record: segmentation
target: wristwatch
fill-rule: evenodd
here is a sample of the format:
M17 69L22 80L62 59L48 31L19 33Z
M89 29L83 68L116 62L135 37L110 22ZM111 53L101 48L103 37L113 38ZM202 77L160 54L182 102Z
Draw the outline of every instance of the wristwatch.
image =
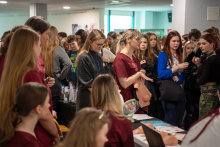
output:
M108 59L108 63L110 63L110 59Z

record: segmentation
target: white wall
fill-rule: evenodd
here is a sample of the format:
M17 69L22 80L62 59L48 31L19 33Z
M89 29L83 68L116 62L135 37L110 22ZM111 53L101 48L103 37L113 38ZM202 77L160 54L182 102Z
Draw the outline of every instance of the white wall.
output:
M186 7L188 12L188 8L186 6L186 0L173 0L172 18L172 28L173 30L177 30L180 34L181 35L186 34L184 33L185 31L185 19L186 21L185 15ZM197 4L199 7L201 3L200 0L199 1ZM187 0L191 2L192 1L194 0Z
M99 9L93 9L95 10L90 10L86 11L83 13L68 14L58 15L48 15L48 20L51 25L55 26L58 30L58 32L65 32L68 34L66 35L72 34L72 24L86 24L95 23L97 24L97 28L98 30L100 26L99 21L100 20L99 13ZM104 15L103 16L104 18Z
M103 10L95 9L93 10L87 10L83 11L83 13L68 14L56 15L48 14L48 21L51 25L55 26L58 30L58 32L65 32L69 35L70 34L72 34L72 24L85 24L96 23L97 25L97 29L104 29L104 19L105 11ZM1 15L0 18L0 39L1 37L5 31L10 30L15 26L24 24L29 17L29 13L23 16L17 15L4 15L6 16Z
M208 27L212 26L216 27L220 29L220 20L214 21L207 20L207 7L220 7L220 0L187 0L186 3L186 8L185 17L186 15L185 22L185 33L188 33L191 29L196 28L202 32Z

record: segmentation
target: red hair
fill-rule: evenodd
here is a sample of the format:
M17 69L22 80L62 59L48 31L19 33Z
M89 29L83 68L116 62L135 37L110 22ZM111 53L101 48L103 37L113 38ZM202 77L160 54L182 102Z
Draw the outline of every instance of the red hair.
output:
M214 51L219 47L218 44L219 40L218 36L211 34L204 34L206 35L202 35L201 38L202 39L203 39L210 43L210 44L213 43L213 47Z
M182 44L180 35L177 31L173 30L175 31L171 31L167 36L167 37L163 50L167 55L169 59L168 60L170 59L171 60L171 64L173 64L173 60L171 51L170 47L170 43L171 39L175 36L178 36L179 38L180 44L176 52L177 55L176 55L179 61L179 63L182 63L182 54L181 52L182 48Z

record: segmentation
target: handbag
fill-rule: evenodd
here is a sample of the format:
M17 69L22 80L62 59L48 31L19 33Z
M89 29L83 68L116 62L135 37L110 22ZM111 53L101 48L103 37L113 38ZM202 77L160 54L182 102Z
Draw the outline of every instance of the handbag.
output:
M161 96L160 96L159 100L170 101L175 101L186 102L186 98L185 93L183 89L180 85L180 84L176 82L171 78L172 79L161 79L161 82L159 88ZM171 65L168 59L168 62L171 68ZM169 59L168 56L167 58Z

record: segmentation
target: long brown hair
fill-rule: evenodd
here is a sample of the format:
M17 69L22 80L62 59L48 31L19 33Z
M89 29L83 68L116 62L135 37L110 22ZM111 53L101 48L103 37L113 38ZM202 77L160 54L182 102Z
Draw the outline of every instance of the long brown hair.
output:
M1 79L0 86L0 126L2 126L3 120L6 114L5 113L14 104L14 100L15 92L18 86L22 85L26 73L27 73L31 70L36 70L37 66L36 65L38 59L37 58L33 49L34 43L38 43L40 38L38 34L34 31L30 29L22 28L16 31L13 35L8 50Z
M106 113L108 112L113 115L119 118L119 117L123 116L122 104L120 98L114 79L109 75L107 74L102 74L95 78L95 79L92 85L92 91L91 96L92 106L96 108L101 109Z
M80 50L79 54L76 59L75 63L77 64L78 58L80 55L80 54L85 53L87 53L88 54L91 49L91 47L89 43L91 40L92 42L102 39L106 39L105 35L100 31L96 29L93 29L90 33L86 40L86 41L83 46Z
M173 64L173 60L171 51L170 47L170 43L171 39L175 36L178 36L179 38L180 44L177 50L176 51L177 57L179 61L179 63L182 63L182 55L181 51L182 49L182 45L181 38L178 32L174 30L175 31L171 31L167 36L167 37L163 50L167 54L169 58L168 61L169 59L171 60L171 64Z
M145 34L143 34L142 37L143 38L147 39L147 50L146 50L144 55L144 59L152 63L153 63L154 59L155 56L156 58L156 56L150 46L150 44L149 37ZM139 49L135 51L135 54L139 60L140 62L142 59L141 54L141 50Z
M84 108L79 111L76 114L71 124L70 129L62 143L58 144L57 147L65 147L69 146L78 147L97 147L97 145L96 138L98 133L102 128L104 125L109 123L109 119L107 115L106 115L100 110L98 110L94 108Z
M79 29L75 34L75 35L79 35L81 38L81 44L84 44L88 36L88 34L85 30L81 29Z
M58 32L56 28L57 27L51 26L50 29L49 36L49 40L47 40L45 45L42 48L42 55L44 63L45 68L45 72L47 75L48 76L52 76L53 74L53 67L54 53L59 43L58 36Z
M161 49L161 47L157 37L155 33L153 32L147 32L146 34L149 38L150 40L150 36L155 35L156 37L156 45L153 49L153 52L158 55L160 53Z
M1 138L0 145L1 147L6 146L6 144L14 135L14 131L16 127L22 120L20 117L20 116L25 117L29 115L31 111L37 107L39 105L43 106L44 103L48 94L48 90L47 87L41 84L33 82L29 82L31 83L27 83L19 87L16 91L15 96L15 100L14 105L12 105L8 111L4 111L6 112L5 115L3 122L1 126Z
M3 44L0 48L0 53L5 56L7 52L9 46L13 33L17 30L21 28L30 28L30 27L23 25L18 25L20 26L14 26L16 27L12 28L11 32L10 30L9 33L5 36L4 37L2 40Z
M123 33L121 38L122 40L123 41L119 40L117 44L116 55L121 52L124 47L124 46L121 45L121 42L124 42L125 46L127 45L126 39L128 38L131 39L137 37L141 37L141 34L138 30L134 29L129 29L127 30Z

